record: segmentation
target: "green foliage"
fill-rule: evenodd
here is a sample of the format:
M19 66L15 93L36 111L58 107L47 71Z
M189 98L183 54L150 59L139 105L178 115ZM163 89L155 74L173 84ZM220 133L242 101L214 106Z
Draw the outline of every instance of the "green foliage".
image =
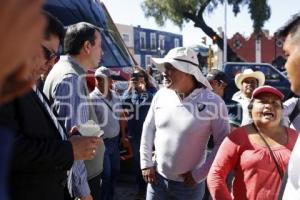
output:
M267 0L251 0L251 1L248 8L249 8L249 12L253 23L254 32L257 34L259 34L260 33L265 21L266 21L270 18L271 14L271 10L269 6L267 4Z
M162 26L165 22L168 19L172 21L173 23L181 28L184 22L188 22L190 19L186 18L184 15L185 12L188 12L192 14L195 14L197 6L197 0L146 0L142 5L142 7L145 13L146 17L154 17L156 21L156 23Z
M199 20L203 20L202 16L204 11L208 12L212 12L219 4L223 4L224 0L145 0L142 4L143 9L146 17L154 17L158 25L163 26L168 19L181 28L185 22L191 20L198 24ZM240 12L240 6L248 6L249 13L253 22L253 26L255 33L259 33L261 30L265 22L270 18L271 12L269 5L267 4L267 0L228 0L228 4L232 6L232 10L235 16Z

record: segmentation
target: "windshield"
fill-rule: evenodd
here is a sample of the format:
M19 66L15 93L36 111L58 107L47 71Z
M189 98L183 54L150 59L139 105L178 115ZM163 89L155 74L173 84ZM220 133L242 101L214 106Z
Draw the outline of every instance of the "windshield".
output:
M44 8L58 18L66 26L79 22L83 21L91 23L101 28L102 42L102 46L104 54L103 58L100 64L107 67L128 67L134 65L133 61L117 29L108 12L103 4L96 0L56 0L47 0L45 3Z

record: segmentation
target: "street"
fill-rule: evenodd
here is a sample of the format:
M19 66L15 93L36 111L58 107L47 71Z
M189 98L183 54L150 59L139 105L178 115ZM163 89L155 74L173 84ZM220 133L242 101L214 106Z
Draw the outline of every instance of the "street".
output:
M136 194L135 176L133 172L131 171L132 167L131 159L127 161L121 161L121 171L118 179L116 185L114 200L136 200L135 196ZM143 199L139 199L137 200L141 200Z

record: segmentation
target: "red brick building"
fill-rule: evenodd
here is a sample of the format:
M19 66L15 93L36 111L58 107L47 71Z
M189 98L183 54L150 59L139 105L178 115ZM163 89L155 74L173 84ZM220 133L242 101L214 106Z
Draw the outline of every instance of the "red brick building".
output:
M238 56L247 62L258 62L269 63L274 65L280 68L284 65L285 60L282 48L283 42L283 38L279 38L275 36L269 36L268 32L264 31L261 35L257 41L254 33L252 33L250 37L246 38L242 35L240 33L236 33L232 38L228 39L228 44L231 46L232 50L236 52Z

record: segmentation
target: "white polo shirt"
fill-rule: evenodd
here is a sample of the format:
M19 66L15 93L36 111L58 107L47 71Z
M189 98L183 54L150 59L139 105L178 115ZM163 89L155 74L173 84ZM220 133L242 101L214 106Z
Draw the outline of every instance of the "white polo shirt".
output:
M121 102L115 93L112 90L112 99L110 100L106 99L102 94L98 88L95 88L93 92L90 93L91 100L95 109L95 114L96 112L97 119L101 128L104 132L103 139L112 138L118 136L120 131L120 126L119 122L120 116L122 110L122 106Z
M183 181L181 174L191 171L195 180L199 182L206 178L208 172L213 161L220 144L229 132L228 112L224 102L221 98L208 89L196 89L187 97L181 100L174 90L163 88L158 91L154 97L143 127L140 150L141 158L141 169L149 167L156 166L156 170L163 176L168 179L176 181ZM212 133L215 145L210 156L206 160L206 146ZM155 161L152 160L152 156L153 146L155 146Z

